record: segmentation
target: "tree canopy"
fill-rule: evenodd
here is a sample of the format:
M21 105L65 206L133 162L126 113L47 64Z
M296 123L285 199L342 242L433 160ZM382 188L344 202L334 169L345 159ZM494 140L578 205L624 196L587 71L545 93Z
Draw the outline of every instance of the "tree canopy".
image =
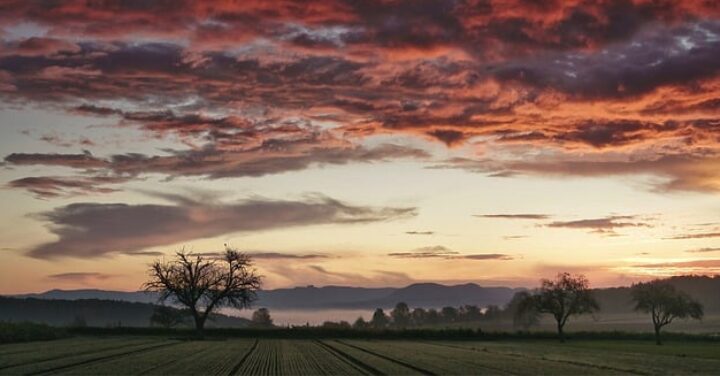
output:
M257 297L256 293L261 284L261 279L252 267L252 262L249 256L234 250L226 249L225 253L219 258L206 257L181 251L177 253L175 259L166 262L158 260L150 265L150 280L144 285L145 290L159 293L159 300L163 302L170 299L186 307L194 319L198 334L202 336L203 328L208 317L213 310L220 307L248 308Z
M701 320L704 314L702 305L691 297L686 293L678 290L672 285L663 281L656 280L650 282L637 284L633 286L631 292L635 305L634 310L651 314L657 345L661 344L660 332L663 327L671 323L676 319L684 319L691 318Z
M599 310L599 305L595 299L589 287L589 283L586 277L582 275L572 275L569 273L559 273L555 279L542 279L540 288L533 293L526 296L524 301L518 303L522 310L518 311L521 314L531 314L533 310L538 313L544 313L552 315L556 321L558 333L562 342L565 338L564 333L564 328L570 316L591 313Z

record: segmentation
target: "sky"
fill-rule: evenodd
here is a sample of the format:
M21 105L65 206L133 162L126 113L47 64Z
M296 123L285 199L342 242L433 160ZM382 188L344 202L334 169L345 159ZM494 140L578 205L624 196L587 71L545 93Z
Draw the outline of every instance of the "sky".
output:
M498 286L530 286L561 271L586 274L593 286L612 286L672 275L720 272L720 3L714 1L624 0L593 1L477 0L85 1L1 0L0 13L0 294L83 288L138 290L147 278L148 263L183 251L214 253L228 246L251 254L267 288L313 285L402 286L417 282L464 283Z

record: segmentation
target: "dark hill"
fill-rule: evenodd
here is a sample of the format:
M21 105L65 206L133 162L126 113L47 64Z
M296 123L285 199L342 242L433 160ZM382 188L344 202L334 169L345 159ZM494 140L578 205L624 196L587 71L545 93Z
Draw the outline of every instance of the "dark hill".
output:
M703 305L706 314L715 314L720 313L720 276L711 277L707 276L676 276L665 279L667 282L673 285L678 289L687 293L699 301ZM600 304L602 313L624 313L631 312L633 307L633 303L631 298L630 287L617 287L613 288L603 288L594 290L595 296Z
M375 308L373 307L364 307L363 302L378 300L388 296L398 289L394 288L370 288L335 286L328 286L320 287L308 286L283 289L267 290L259 292L256 305L270 308L303 309L321 309L344 308Z
M380 299L364 302L363 306L368 308L375 307L391 307L400 302L404 302L413 307L439 308L445 306L475 305L480 306L496 305L501 306L507 303L517 291L523 290L504 287L484 287L471 283L460 285L447 286L433 283L415 284L396 290L389 295Z
M0 321L19 322L28 321L57 326L73 325L80 318L86 325L100 327L109 326L142 327L150 326L150 318L156 305L145 303L137 303L95 299L66 300L48 299L0 297ZM242 327L247 326L249 320L223 315L212 315L207 327Z
M94 299L130 302L149 303L157 303L157 294L140 291L131 292L119 291L111 291L95 289L88 289L68 290L54 289L42 293L15 295L14 297L25 298L50 299L69 300Z
M396 303L403 301L414 307L440 307L448 305L455 306L470 304L481 306L494 305L502 305L509 301L513 294L521 289L513 289L505 287L482 287L475 284L468 284L449 286L432 283L420 283L401 288L372 288L337 286L328 286L320 287L310 286L260 291L255 306L279 309L368 309L393 307ZM51 290L43 293L18 295L15 297L28 297L40 299L63 299L67 300L90 299L98 299L147 303L156 301L156 295L149 293L94 290Z

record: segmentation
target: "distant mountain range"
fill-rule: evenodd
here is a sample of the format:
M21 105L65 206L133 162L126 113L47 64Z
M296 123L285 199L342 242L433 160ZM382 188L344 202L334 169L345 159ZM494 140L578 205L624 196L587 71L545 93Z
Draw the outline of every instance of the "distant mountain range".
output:
M260 291L255 306L273 309L360 309L389 308L402 301L413 307L437 308L445 306L475 305L483 307L490 305L505 305L519 289L504 287L482 287L476 284L468 284L448 286L434 283L420 283L401 288L371 288L332 286L318 287L310 286ZM84 290L56 290L41 293L17 295L13 297L23 298L75 300L88 299L96 299L143 303L156 303L157 297L154 293L111 291L90 289Z
M399 302L405 302L411 307L438 308L445 306L475 305L481 307L492 305L503 306L509 302L515 293L525 289L504 287L483 287L472 283L450 286L433 283L419 283L400 288L372 288L333 286L318 287L310 286L260 291L258 300L253 306L274 309L361 309L390 308ZM51 290L43 293L18 295L14 297L45 299L57 299L70 300L95 299L145 303L155 303L157 295L143 292L130 292L95 290ZM696 298L705 306L706 313L720 313L720 276L713 277L701 276L679 276L666 279L667 281ZM595 295L600 304L603 313L625 313L633 311L629 287L594 288Z

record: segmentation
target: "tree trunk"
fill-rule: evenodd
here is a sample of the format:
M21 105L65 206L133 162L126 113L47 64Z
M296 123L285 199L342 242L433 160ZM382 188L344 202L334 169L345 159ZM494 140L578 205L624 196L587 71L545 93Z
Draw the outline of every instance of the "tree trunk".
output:
M563 323L562 325L560 321L558 321L557 326L560 342L564 343L565 341L565 336L563 328Z
M655 333L656 345L662 345L661 339L660 336L660 331L661 327L659 325L655 325Z
M194 317L196 330L196 334L199 339L203 339L204 337L204 328L206 316L199 314L195 314Z

